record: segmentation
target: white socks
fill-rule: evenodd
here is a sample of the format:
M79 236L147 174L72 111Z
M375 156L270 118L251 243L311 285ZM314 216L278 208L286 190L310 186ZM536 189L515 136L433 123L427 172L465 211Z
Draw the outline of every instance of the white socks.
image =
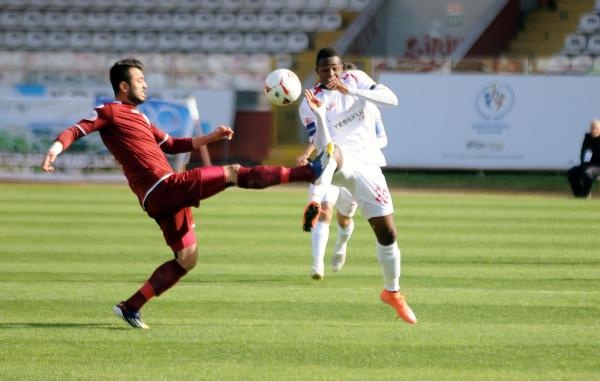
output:
M329 224L318 221L315 225L312 230L311 236L312 242L312 250L313 262L312 269L322 273L324 270L324 258L327 244L329 236Z
M354 229L354 223L351 218L349 225L345 228L341 228L339 224L337 226L337 230L338 234L337 239L335 246L335 253L342 252L345 254L346 250L346 245L352 234Z
M396 242L388 246L384 246L376 242L376 246L377 258L382 268L385 289L389 291L398 291L400 288L399 284L400 270L400 250Z

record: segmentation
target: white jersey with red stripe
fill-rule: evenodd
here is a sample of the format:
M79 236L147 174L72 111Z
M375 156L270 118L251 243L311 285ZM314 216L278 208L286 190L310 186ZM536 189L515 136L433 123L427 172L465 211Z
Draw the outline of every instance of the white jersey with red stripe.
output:
M343 155L348 155L366 164L373 164L379 166L385 166L385 158L379 147L375 129L376 123L380 116L376 104L392 105L397 103L395 96L388 88L377 83L365 73L359 70L351 70L341 74L340 79L349 90L349 94L343 94L339 91L326 89L318 82L311 90L315 96L323 102L326 108L326 122L332 141L342 148ZM317 119L304 98L300 106L299 111L301 120L306 129L310 140L312 143L316 133ZM379 93L374 97L370 97L369 93Z

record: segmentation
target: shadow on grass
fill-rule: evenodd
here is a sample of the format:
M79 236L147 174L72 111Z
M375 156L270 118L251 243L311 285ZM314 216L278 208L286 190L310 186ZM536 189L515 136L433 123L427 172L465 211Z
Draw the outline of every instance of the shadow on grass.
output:
M116 330L123 330L128 328L126 327L112 326L112 325L97 323L40 323L36 322L22 323L12 323L0 323L0 329L11 329L34 328L44 329L57 328L68 328L91 329Z

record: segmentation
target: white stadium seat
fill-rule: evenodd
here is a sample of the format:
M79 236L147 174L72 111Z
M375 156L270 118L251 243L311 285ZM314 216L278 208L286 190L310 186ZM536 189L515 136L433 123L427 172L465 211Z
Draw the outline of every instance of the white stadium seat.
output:
M66 13L65 20L65 28L71 30L77 30L79 29L85 24L86 20L86 16L83 12L75 11L71 12L71 11Z
M49 11L44 13L43 27L50 30L60 29L64 27L65 18L66 18L65 13L61 11Z
M137 32L135 35L135 49L139 51L151 51L155 49L157 45L158 41L158 35L152 32Z
M107 25L109 29L117 30L121 30L128 26L130 21L129 20L129 16L126 12L114 11L108 14Z
M578 32L588 34L594 33L600 30L600 16L596 14L592 13L588 13L581 16L578 27Z
M342 25L342 18L340 13L327 12L322 14L321 23L321 30L332 31L339 29Z
M23 18L21 23L21 27L27 29L34 29L38 28L42 26L44 21L44 14L39 11L27 11L23 13Z
M14 49L15 48L19 48L23 45L25 38L25 33L21 31L5 31L4 40L4 45L5 47Z
M180 34L179 39L177 43L179 50L187 52L195 52L196 50L200 49L201 45L201 39L202 35L198 33L190 32L184 32Z
M162 30L167 29L171 27L172 20L172 16L168 13L164 12L161 12L152 14L150 24L146 28L159 31Z
M59 31L48 32L47 44L50 49L57 50L63 49L67 47L69 42L69 35L67 32Z
M281 13L279 19L279 29L287 31L293 31L298 29L300 25L300 17L298 14L294 13Z
M25 1L21 0L5 0L4 3L5 6L9 9L20 9L25 7L28 5Z
M286 34L277 32L276 32L266 34L265 47L267 51L275 53L283 52L287 51L288 40Z
M221 12L216 14L215 19L215 29L219 30L228 31L234 28L235 28L236 20L236 16L232 13L227 13Z
M86 20L84 24L87 29L102 31L105 30L108 24L108 13L101 11L90 11L92 12L87 12L85 16Z
M295 33L290 33L288 36L287 51L291 53L296 53L304 51L308 49L310 41L308 35L305 33L297 32Z
M23 19L23 15L21 12L12 10L6 10L0 13L0 27L9 29L10 28L19 27L21 24Z
M369 4L369 0L349 0L349 4L347 8L347 10L358 12L362 11Z
M259 11L263 8L264 4L263 0L244 0L243 9L255 11Z
M286 9L288 10L297 11L301 11L305 9L307 4L305 0L287 0L286 3Z
M135 44L135 37L133 33L129 32L116 32L114 35L113 50L120 51L125 51L129 50L133 48Z
M321 26L321 15L317 13L305 13L300 16L300 30L305 31L310 31L310 32L319 30Z
M279 25L280 19L279 15L272 13L260 13L258 16L256 29L267 31L275 30L279 29Z
M194 15L188 12L177 12L173 14L172 25L173 29L180 31L188 31L194 24Z
M134 12L130 14L128 24L127 23L128 29L137 30L142 30L146 29L150 26L152 21L152 17L149 13L143 12Z
M244 37L242 33L228 32L223 35L222 47L225 52L238 52L243 49L244 43Z
M261 33L246 33L244 37L244 51L251 53L262 52L264 48L265 44L265 35Z
M581 53L586 47L586 37L581 34L573 33L568 35L565 39L564 47L563 52L568 55L577 55Z
M338 11L336 12L342 11L348 8L349 6L349 0L328 0L327 10L328 9L329 9L333 11Z
M158 50L162 52L168 52L172 51L177 50L179 46L180 36L179 34L172 32L160 32L158 35L158 40L157 42Z
M210 32L206 32L208 33L203 33L201 39L200 48L205 51L211 52L216 51L221 47L222 41L222 36L220 33Z
M320 12L326 8L328 4L328 1L324 0L307 0L306 2L305 9L310 12Z
M251 12L242 12L237 15L236 24L236 29L246 31L253 30L257 28L258 22L258 14Z
M222 0L221 4L221 8L230 11L237 11L243 8L243 0Z
M91 46L95 51L105 51L109 49L112 45L114 38L112 33L99 31L92 33Z
M88 49L91 43L92 37L91 33L79 31L75 31L70 33L69 40L69 49L76 51L80 51Z
M37 50L42 47L45 46L46 42L47 33L40 31L30 31L26 33L24 47L28 50Z
M70 0L51 0L50 2L50 6L54 9L67 9L72 6L72 1Z
M286 0L264 0L264 8L268 10L273 10L277 11L285 9L286 5Z
M178 7L179 5L179 0L162 0L158 2L156 9L158 9L162 11L169 11L174 9Z
M212 13L204 12L199 12L194 15L193 29L201 31L208 31L212 29L215 22L215 18Z
M588 37L587 48L586 50L588 54L590 54L596 56L600 56L600 34L595 34Z
M210 11L218 9L221 5L221 0L201 0L201 7L206 10Z

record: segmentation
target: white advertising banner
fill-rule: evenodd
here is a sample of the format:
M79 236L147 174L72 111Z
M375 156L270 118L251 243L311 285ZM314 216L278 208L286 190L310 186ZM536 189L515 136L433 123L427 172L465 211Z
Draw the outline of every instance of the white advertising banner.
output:
M390 168L439 169L516 170L564 170L579 163L580 149L584 134L588 130L591 119L600 116L600 106L597 94L600 83L600 77L483 75L434 75L383 73L378 79L398 95L399 107L381 107L389 143L384 151Z

